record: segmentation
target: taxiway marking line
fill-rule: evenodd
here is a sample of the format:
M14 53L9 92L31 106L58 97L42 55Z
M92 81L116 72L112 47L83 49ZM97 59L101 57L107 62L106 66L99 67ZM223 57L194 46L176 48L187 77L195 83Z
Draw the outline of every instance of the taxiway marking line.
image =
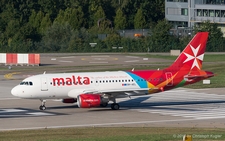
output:
M74 61L65 61L61 60L58 62L63 62L72 63Z
M141 57L133 56L125 56L128 58L139 58Z
M137 62L141 60L131 60L129 61L123 61L126 62Z
M106 55L104 56L90 56L93 57L99 57L97 58L106 57L111 57Z
M0 98L0 100L17 100L22 98Z
M0 111L0 113L6 113L19 112L23 112L27 110L14 109L0 109L1 110L3 111Z
M75 58L75 56L68 56L66 57L59 57L62 58Z
M88 62L91 63L109 63L107 62Z

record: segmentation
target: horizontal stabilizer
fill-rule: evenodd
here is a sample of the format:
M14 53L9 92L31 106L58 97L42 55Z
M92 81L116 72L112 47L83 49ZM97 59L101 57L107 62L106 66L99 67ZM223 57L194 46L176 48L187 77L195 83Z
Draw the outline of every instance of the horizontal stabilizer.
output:
M184 78L189 79L193 79L202 78L206 78L214 76L214 74L206 74L204 75L185 75Z

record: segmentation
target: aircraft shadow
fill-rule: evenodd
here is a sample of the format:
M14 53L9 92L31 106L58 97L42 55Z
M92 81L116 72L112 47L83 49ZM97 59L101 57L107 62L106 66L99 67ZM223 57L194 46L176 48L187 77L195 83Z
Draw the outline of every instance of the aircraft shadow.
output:
M112 104L110 104L106 107L89 108L87 111L82 111L82 113L85 112L97 112L112 111L114 112L124 110L134 109L138 108L147 109L155 109L159 110L161 109L172 110L177 111L175 110L195 111L202 111L201 109L193 107L183 107L181 106L188 105L208 104L213 104L218 103L216 104L224 103L225 105L225 100L214 100L210 101L205 100L195 101L178 101L180 102L174 101L159 101L161 102L145 101L151 97L139 97L134 99L129 99L125 101L119 102L120 106L120 110L111 110L110 105ZM8 109L4 109L4 112L0 112L0 119L3 118L8 118L25 117L47 116L66 115L69 113L62 113L54 112L54 110L59 109L76 109L78 108L77 104L72 104L74 105L63 106L49 107L44 111L40 111L39 109L31 109L21 108L19 107L14 109L17 111L9 111L12 109L6 110ZM43 113L47 113L43 115L38 115L40 112ZM33 115L31 116L30 113L37 113L37 115ZM171 107L173 106L178 106L176 107ZM80 110L79 113L81 112Z
M225 100L215 100L209 101L205 100L195 101L178 101L180 102L174 101L166 101L154 102L150 101L148 102L144 101L152 97L138 97L140 98L131 99L121 102L119 102L121 109L119 110L125 110L138 108L149 109L161 109L180 110L195 111L199 111L198 109L194 109L194 107L190 108L178 107L179 108L173 107L169 107L178 105L176 106L182 105L182 106L186 105L190 105L207 104L224 103L225 105ZM110 105L110 104L106 107L101 107L97 109L90 109L90 111L106 111L111 110ZM159 107L161 106L169 106L167 107Z
M119 106L120 104L121 109L119 110L128 110L129 108L130 107L126 105L131 105L135 103L135 104L139 105L140 104L144 101L150 98L150 96L146 97L140 97L133 99L129 99L125 101L121 102L118 102ZM111 110L111 104L109 103L110 104L106 107L98 107L102 109L92 109L94 110L91 109L90 111L107 111ZM113 111L115 111L114 109Z
M169 101L153 102L137 103L134 104L130 103L129 105L121 103L120 106L126 108L132 109L132 108L136 109L135 108L154 109L163 109L178 110L182 110L195 111L199 111L196 109L194 109L194 107L189 108L179 107L178 108L174 107L169 107L172 106L177 106L182 105L182 106L186 105L190 105L207 104L224 103L225 105L225 100L216 100L208 101L202 100L200 101L182 101L176 102L178 101L173 101L167 102ZM169 106L167 107L159 107L161 106Z
M125 110L138 108L149 109L163 109L180 110L191 110L193 111L197 109L190 109L182 107L177 108L173 107L169 107L171 106L180 105L191 105L206 104L221 103L225 103L225 100L214 100L210 101L206 100L194 101L162 101L158 102L150 101L147 102L145 101L151 98L151 96L147 96L145 97L141 97L125 100L127 101L118 102L120 105L120 110ZM89 108L88 112L89 111L111 111L111 103L109 103L107 107L105 107ZM75 105L66 106L48 107L46 108L49 109L62 109L79 108L76 103ZM161 106L169 106L167 107L159 107ZM112 110L115 111L117 110Z

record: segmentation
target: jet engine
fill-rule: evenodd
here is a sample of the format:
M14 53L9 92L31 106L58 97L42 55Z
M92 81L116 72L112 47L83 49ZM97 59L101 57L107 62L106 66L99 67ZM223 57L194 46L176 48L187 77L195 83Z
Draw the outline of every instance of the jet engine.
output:
M77 102L77 99L71 98L67 98L69 99L63 99L62 102L65 103L73 103Z
M105 103L109 102L107 101L109 100L102 97L100 96L102 95L96 94L82 94L77 97L77 101L78 107L82 108L86 108L97 107L101 105L99 104Z

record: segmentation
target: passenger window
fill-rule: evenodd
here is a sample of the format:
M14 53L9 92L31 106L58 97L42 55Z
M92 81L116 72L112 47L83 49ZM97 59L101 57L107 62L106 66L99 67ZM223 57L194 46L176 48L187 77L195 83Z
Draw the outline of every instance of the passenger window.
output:
M34 84L32 82L28 82L30 83L28 84L32 86Z

